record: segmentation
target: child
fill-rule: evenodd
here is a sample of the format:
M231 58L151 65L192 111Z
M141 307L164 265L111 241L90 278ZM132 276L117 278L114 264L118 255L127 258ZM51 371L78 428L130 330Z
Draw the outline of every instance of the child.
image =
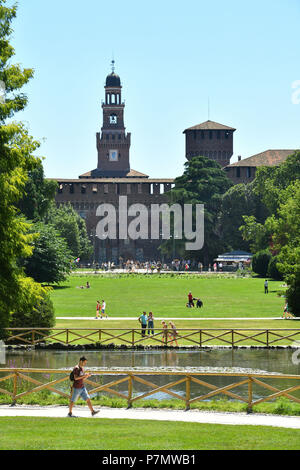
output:
M177 348L178 346L177 337L178 333L176 329L176 327L174 323L170 321L169 324L171 328L170 331L170 337L172 338L171 342L172 346L174 341L175 341Z

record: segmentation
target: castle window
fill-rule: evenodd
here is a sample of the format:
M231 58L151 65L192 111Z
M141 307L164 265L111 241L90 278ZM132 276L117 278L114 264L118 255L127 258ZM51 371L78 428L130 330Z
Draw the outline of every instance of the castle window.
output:
M104 184L104 194L108 194L108 184Z
M225 131L225 139L228 139L230 136L230 132L229 131Z
M247 178L251 178L251 167L247 167Z
M72 184L70 184L70 194L73 194L74 192L74 185Z
M109 134L106 134L106 140L109 140Z
M209 131L209 139L212 139L213 137L213 132L211 131Z
M87 186L83 185L81 187L81 193L84 194L86 193L86 187Z
M197 134L196 130L195 132L194 130L193 133L194 140L196 140Z
M205 139L205 132L203 131L201 131L201 138L204 139Z
M220 139L221 138L221 134L220 131L217 131L217 139Z
M238 179L241 175L240 172L240 167L237 167L236 170L236 176Z

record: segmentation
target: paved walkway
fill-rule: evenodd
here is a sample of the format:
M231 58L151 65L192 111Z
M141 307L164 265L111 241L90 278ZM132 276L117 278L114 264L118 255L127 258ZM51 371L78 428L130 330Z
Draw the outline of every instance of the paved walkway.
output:
M287 428L300 429L300 417L257 414L207 412L192 410L186 412L182 410L166 410L132 409L110 408L102 407L98 415L93 418L122 419L174 421L204 423L230 425L244 425L267 426ZM69 409L65 406L53 406L45 407L21 405L17 405L13 407L3 404L0 408L0 417L24 416L37 417L66 418ZM75 406L73 412L75 416L82 418L90 418L91 416L87 407L83 407Z
M217 317L212 318L198 317L191 318L181 317L183 318L175 317L171 317L155 317L156 320L175 320L180 321L178 320L192 321L199 320L204 321L202 320L211 321L249 321L266 320L264 321L271 320L300 320L300 317L291 319L284 319L281 317L256 317L258 318L253 317L233 318L215 318ZM58 320L70 320L74 321L79 320L89 320L89 321L93 320L98 321L95 317L57 317ZM112 321L114 320L119 321L124 320L122 321L126 321L133 320L137 322L138 316L134 317L118 317L108 316L108 320ZM107 319L103 319L104 322Z

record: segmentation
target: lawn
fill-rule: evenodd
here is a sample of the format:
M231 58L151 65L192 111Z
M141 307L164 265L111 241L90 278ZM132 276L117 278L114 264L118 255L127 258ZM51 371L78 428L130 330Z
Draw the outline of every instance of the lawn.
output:
M107 312L110 317L138 317L142 311L152 311L155 317L178 318L246 318L264 317L268 319L281 316L283 311L284 299L278 296L277 292L283 290L282 282L269 281L269 294L264 294L263 280L255 278L221 277L214 278L190 276L174 277L159 275L148 276L138 275L122 275L111 277L86 275L88 276L72 276L62 285L54 289L51 295L55 308L56 316L77 317L95 317L97 300L105 300L107 304ZM190 309L186 308L187 295L190 290L194 297L201 298L204 304L202 309L194 308ZM88 280L91 284L91 289L80 289L79 286L84 286Z
M0 437L0 450L7 450L164 450L299 450L300 430L258 426L239 426L159 421L92 419L88 418L84 419L50 418L8 417L0 419L1 432Z

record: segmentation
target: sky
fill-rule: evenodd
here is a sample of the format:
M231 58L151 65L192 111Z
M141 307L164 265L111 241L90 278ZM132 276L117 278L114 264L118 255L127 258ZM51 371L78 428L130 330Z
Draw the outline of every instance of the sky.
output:
M183 173L185 160L185 141L184 130L209 119L235 128L233 164L239 155L245 158L268 149L300 149L300 0L216 0L212 2L201 0L170 0L145 2L134 0L84 0L18 0L18 12L11 41L16 53L13 62L35 70L34 78L23 88L30 101L26 109L15 117L25 122L34 138L42 142L37 154L44 157L45 176L49 178L74 178L97 167L96 132L100 131L102 124L101 102L104 98L105 77L111 72L111 61L114 57L116 70L122 81L122 97L125 102L125 130L131 133L130 167L154 178L173 178Z

